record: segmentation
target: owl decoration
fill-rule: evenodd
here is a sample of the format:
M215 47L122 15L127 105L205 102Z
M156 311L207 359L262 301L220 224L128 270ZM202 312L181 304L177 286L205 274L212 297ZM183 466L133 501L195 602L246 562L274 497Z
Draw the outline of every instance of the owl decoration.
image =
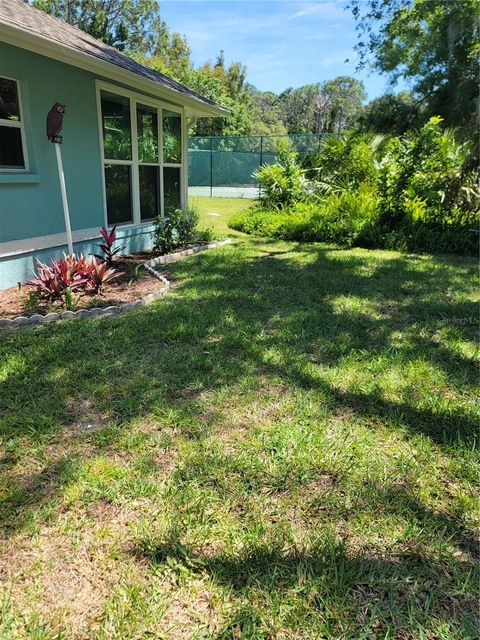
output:
M48 139L53 143L61 144L63 141L63 137L59 134L62 130L65 110L65 106L57 101L52 107L47 116L46 123L46 130Z

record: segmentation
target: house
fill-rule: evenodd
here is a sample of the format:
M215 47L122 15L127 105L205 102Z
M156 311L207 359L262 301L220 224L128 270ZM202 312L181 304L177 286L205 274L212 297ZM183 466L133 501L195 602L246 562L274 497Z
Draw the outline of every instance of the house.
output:
M55 146L46 136L46 116L55 103L65 105L61 150L75 252L92 253L98 240L100 227L118 224L118 239L130 252L151 247L152 220L158 215L165 215L169 209L185 206L187 197L187 164L186 119L191 116L221 116L228 113L216 104L163 75L132 60L115 49L19 0L0 0L0 289L23 282L31 276L35 257L44 261L67 250L65 224Z

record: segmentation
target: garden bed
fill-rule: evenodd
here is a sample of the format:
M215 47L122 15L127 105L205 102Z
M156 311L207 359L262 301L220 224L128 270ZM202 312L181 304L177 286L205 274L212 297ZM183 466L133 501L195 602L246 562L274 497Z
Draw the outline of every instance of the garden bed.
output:
M91 294L87 292L78 292L75 297L78 301L74 310L82 309L103 308L119 305L135 301L157 291L165 286L160 280L143 267L144 263L156 256L153 252L144 252L131 255L122 256L115 260L113 266L120 273L117 277L107 283L100 294ZM67 310L60 300L54 302L35 298L35 286L24 284L23 285L0 291L0 319L12 319L19 316L28 317L36 314L58 313Z
M167 295L171 284L157 269L162 266L210 248L216 248L228 243L229 239L220 241L180 247L170 253L161 255L153 251L118 257L112 265L119 272L118 277L105 283L100 294L93 295L86 291L76 292L74 307L66 308L65 300L50 301L39 298L36 286L27 284L0 291L0 331L20 328L31 325L46 324L60 320L69 320L121 313L149 303L158 298Z

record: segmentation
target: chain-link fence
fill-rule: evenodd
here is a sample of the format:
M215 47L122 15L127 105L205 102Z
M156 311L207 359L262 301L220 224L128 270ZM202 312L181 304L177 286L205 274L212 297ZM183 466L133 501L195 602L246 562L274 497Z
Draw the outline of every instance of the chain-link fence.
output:
M279 142L283 139L289 139L294 149L301 155L317 151L320 147L324 135L304 134L285 136L230 136L190 137L188 141L189 155L189 192L193 195L202 195L242 197L257 197L259 185L252 176L253 172L262 165L274 163Z

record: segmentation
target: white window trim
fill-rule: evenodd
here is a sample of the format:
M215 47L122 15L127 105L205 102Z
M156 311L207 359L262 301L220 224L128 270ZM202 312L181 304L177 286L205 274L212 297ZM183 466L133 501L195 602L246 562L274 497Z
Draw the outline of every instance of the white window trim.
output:
M29 169L29 163L26 143L25 126L21 87L19 79L10 77L0 74L0 78L16 82L18 102L20 117L20 121L5 119L0 118L0 126L8 126L14 128L19 128L21 132L21 139L24 163L24 167L11 167L9 168L0 166L0 172L11 174L28 173Z
M153 219L142 220L140 215L139 166L146 165L159 167L160 181L160 213L164 218L164 191L163 168L168 167L180 168L180 207L185 208L187 201L187 194L188 148L186 136L186 117L184 107L159 100L144 95L100 80L95 80L96 90L99 145L102 170L102 178L104 221L105 228L109 226L107 210L105 172L105 164L127 165L132 167L131 176L132 210L132 221L117 224L120 229L152 224ZM101 103L101 90L128 98L130 102L130 120L132 151L132 160L110 160L105 158L103 143L103 125ZM138 157L137 121L136 113L138 104L157 108L159 163L139 163ZM182 159L181 163L163 163L163 127L162 108L179 114L181 119L181 145Z

